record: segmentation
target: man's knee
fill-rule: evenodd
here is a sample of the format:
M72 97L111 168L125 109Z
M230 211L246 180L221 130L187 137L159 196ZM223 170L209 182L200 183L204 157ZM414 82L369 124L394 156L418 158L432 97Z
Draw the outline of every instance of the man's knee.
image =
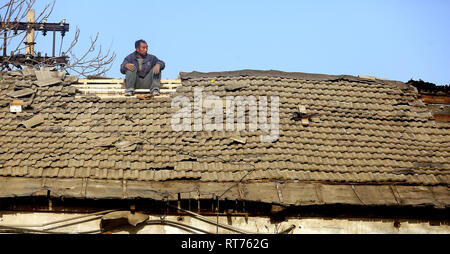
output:
M161 79L161 70L158 74L154 74L153 72L153 78L156 79Z
M137 74L137 70L132 70L134 71L128 70L126 72L126 76L136 76Z

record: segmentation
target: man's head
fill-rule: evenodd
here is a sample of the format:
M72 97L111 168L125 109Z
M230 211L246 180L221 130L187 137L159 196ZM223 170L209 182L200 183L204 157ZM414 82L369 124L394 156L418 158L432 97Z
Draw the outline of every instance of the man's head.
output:
M136 52L137 52L142 55L146 55L148 50L148 44L143 40L139 40L135 42L135 44Z

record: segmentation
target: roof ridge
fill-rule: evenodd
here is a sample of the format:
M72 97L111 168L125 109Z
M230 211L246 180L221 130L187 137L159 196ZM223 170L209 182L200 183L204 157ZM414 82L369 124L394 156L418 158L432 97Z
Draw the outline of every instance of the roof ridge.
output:
M357 81L366 81L370 80L375 81L393 81L391 80L383 79L371 77L369 80L368 76L360 75L358 77L350 75L341 75L319 74L315 73L293 72L287 72L276 70L262 70L245 69L241 70L230 71L210 72L200 72L196 71L188 72L180 72L180 78L183 79L204 78L215 77L228 77L251 76L258 76L279 77L283 77L296 79L313 80L321 80L330 81L343 79L347 79ZM405 82L397 81L403 83Z

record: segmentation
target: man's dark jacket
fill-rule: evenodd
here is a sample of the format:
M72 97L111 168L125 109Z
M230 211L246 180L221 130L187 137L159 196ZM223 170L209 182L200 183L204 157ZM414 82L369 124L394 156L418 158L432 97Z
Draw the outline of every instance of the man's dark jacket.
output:
M143 58L144 60L142 65L142 69L140 72L138 69L139 67L138 60L138 53L135 51L126 57L120 67L120 70L122 74L126 74L127 69L125 67L126 64L132 64L137 68L139 77L144 77L151 71L154 66L158 63L160 64L160 70L163 70L165 67L165 63L157 58L156 56L150 54L146 54Z

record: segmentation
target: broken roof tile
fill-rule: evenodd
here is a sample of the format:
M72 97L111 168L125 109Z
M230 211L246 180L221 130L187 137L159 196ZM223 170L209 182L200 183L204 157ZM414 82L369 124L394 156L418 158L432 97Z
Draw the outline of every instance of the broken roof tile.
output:
M402 92L393 85L388 85L377 79L370 85L357 78L337 76L268 72L264 72L263 78L258 72L237 72L245 75L222 73L225 77L214 76L216 86L210 86L211 79L184 79L179 95L192 96L193 86L204 85L206 94L221 96L280 96L280 129L278 143L260 143L261 131L221 132L175 132L170 125L171 115L170 100L152 101L131 101L127 99L93 100L86 98L73 98L75 89L60 84L38 89L41 95L36 97L33 106L39 112L47 114L38 128L16 128L20 123L35 116L31 111L13 115L8 112L0 112L0 116L4 121L0 122L0 169L9 176L40 177L76 178L121 179L140 181L191 179L193 184L205 180L212 184L230 181L238 181L255 166L258 170L249 175L248 179L260 180L321 181L337 184L399 182L403 184L426 185L447 184L450 180L446 175L432 174L404 175L419 163L431 163L445 167L449 139L445 139L449 129L436 124L424 114L426 110L414 108L415 94ZM293 113L299 111L298 104L305 106L307 113L316 114L319 121L311 119L308 126L293 123L290 119ZM281 73L291 79L280 78ZM6 95L2 87L0 97ZM392 104L405 102L400 106ZM258 116L247 112L251 116Z
M42 115L36 115L30 119L21 123L23 125L28 129L35 127L35 126L40 124L44 122L45 120L44 116Z

